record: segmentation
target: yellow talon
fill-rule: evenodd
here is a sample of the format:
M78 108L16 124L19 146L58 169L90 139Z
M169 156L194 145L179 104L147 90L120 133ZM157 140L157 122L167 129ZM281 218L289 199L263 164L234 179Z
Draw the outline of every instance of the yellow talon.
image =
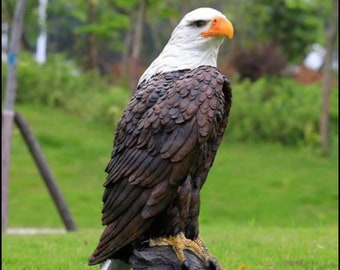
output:
M200 249L198 245L194 242L193 241L186 238L183 233L179 233L179 234L175 236L171 236L167 238L161 238L151 239L150 242L150 246L171 246L177 257L181 263L185 261L184 249L188 249L192 251L196 254L201 255Z
M187 239L183 233L180 233L175 236L171 236L166 238L160 238L150 239L149 246L171 246L174 252L181 263L183 263L185 260L184 250L186 249L191 251L195 254L200 258L204 259L205 261L214 260L219 270L224 270L221 266L217 264L217 260L211 255L204 242L202 238L198 237L197 239L193 240Z

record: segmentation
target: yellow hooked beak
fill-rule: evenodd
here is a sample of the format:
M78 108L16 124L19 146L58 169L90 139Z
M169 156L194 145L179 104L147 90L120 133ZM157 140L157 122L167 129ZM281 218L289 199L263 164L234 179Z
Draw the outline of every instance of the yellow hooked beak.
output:
M210 28L206 31L202 32L201 35L204 38L221 36L226 36L231 39L233 38L234 34L234 29L232 24L228 19L221 17L215 17L212 22Z

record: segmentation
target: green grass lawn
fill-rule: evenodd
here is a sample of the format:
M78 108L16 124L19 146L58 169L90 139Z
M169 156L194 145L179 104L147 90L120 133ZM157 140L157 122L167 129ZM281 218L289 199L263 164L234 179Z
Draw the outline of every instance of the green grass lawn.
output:
M250 270L266 270L270 269L281 270L327 270L338 269L338 248L337 244L338 232L336 226L328 226L305 228L297 227L293 228L271 227L262 227L250 225L216 225L202 226L201 231L211 252L217 257L226 270L238 270L241 265ZM61 235L4 235L2 242L3 247L2 256L4 269L23 270L32 270L99 269L87 266L87 259L97 241L100 230L81 229L80 231Z
M337 227L333 226L313 227L308 228L298 227L291 228L285 227L262 227L255 225L227 226L217 226L212 225L202 227L202 234L207 239L206 243L213 254L216 254L223 266L228 270L237 270L241 264L245 265L245 269L253 270L267 270L271 269L280 270L295 270L299 269L312 270L325 270L338 269L338 243L337 236L338 232Z
M295 149L269 144L246 144L231 142L227 136L219 151L202 193L200 221L202 234L211 250L227 269L236 269L243 264L248 269L337 269L337 260L338 176L337 157L323 158L311 149ZM80 231L63 235L3 235L3 269L87 269L87 259L96 244L101 232L100 220L102 185L105 179L104 169L109 159L112 147L113 128L95 123L89 123L54 110L39 107L19 105L16 109L26 117L41 145L45 155ZM28 151L16 127L13 134L9 194L9 227L47 227L62 228L63 224Z

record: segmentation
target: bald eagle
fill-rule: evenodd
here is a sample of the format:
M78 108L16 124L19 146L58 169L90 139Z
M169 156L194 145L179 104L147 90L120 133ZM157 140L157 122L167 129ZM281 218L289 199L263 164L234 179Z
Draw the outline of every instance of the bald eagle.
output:
M105 227L98 244L89 260L90 265L100 264L109 259L118 259L127 262L135 242L142 238L153 239L164 237L170 237L182 234L187 239L196 240L200 234L198 220L200 205L200 191L206 179L225 131L231 106L232 93L229 81L217 68L217 57L219 48L225 37L232 38L234 33L232 24L222 13L214 9L205 7L194 10L186 14L174 30L168 42L158 57L154 60L141 77L136 90L125 110L117 126L111 158L106 168L107 176L104 186L102 217L102 223Z

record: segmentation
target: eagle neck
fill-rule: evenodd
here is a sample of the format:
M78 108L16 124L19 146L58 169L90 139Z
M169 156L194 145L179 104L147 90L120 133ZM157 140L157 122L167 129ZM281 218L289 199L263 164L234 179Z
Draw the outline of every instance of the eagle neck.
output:
M164 48L160 55L156 58L146 70L140 78L139 83L150 78L156 74L173 71L185 69L193 69L203 65L207 65L215 67L217 66L217 58L220 44L216 42L216 46L211 46L211 44L202 44L199 46L192 46L196 44L188 44L182 43L180 44L171 42L171 39L168 44Z

